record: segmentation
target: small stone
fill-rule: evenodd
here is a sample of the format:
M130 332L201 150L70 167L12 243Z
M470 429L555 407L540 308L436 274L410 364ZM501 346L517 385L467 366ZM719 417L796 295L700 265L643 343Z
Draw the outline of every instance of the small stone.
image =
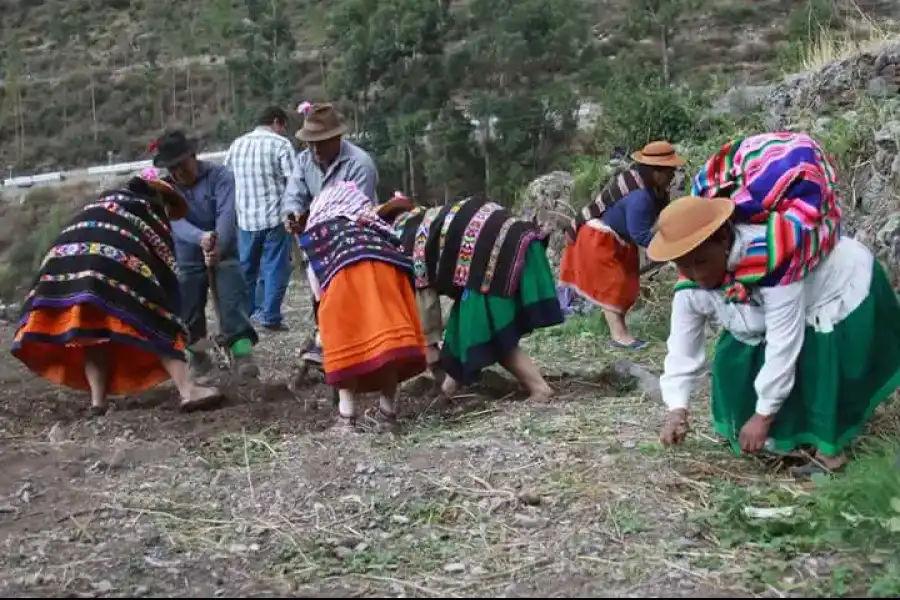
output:
M541 504L541 497L535 491L524 489L519 492L518 497L519 500L522 504L530 506L536 506Z
M872 79L868 82L867 89L868 93L872 96L882 98L889 96L890 92L888 84L884 77L879 76Z
M363 552L369 548L368 544L364 542L361 542L352 549L356 552Z
M398 514L394 514L391 518L394 523L401 524L410 524L410 519L403 515Z
M248 548L245 544L232 544L229 549L232 554L238 554L247 552Z
M112 590L113 586L111 582L107 580L102 580L92 586L100 593L106 593Z
M544 524L542 519L525 514L521 513L516 513L514 516L514 520L521 526L527 528L535 528L539 527Z
M140 586L135 587L133 593L135 597L145 596L149 594L149 587L142 585L138 585Z
M59 443L63 442L67 438L60 423L58 422L53 425L48 433L48 438L51 443Z
M5 505L0 505L0 514L7 514L14 513L18 512L18 509L12 505L8 504L3 504Z
M334 551L336 556L341 560L345 560L353 554L353 550L344 546L337 546Z
M445 573L452 574L457 574L462 573L466 571L466 566L462 563L450 563L445 565L443 569Z
M470 572L471 575L476 576L482 576L487 574L487 571L483 566L479 565L473 568Z
M625 440L622 444L623 448L628 449L633 449L637 447L637 442L634 440Z

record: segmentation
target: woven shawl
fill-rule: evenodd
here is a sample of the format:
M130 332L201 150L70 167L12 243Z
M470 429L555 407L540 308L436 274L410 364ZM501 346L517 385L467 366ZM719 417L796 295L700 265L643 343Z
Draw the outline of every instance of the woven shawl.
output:
M645 189L645 185L640 175L636 169L629 169L615 176L595 197L588 205L581 209L577 215L563 231L574 241L577 231L590 220L600 218L607 209L630 193L640 189Z
M515 218L502 206L484 199L471 197L453 204L430 208L418 207L398 218L394 227L402 242L403 251L412 258L416 288L433 287L438 293L457 298L465 288L485 294L509 297L516 294L526 252L530 244L541 237L538 227L531 222Z
M809 136L801 133L780 132L753 136L728 142L708 160L693 182L692 194L701 197L729 197L735 204L734 221L738 223L766 224L766 234L752 241L745 256L727 277L723 287L727 302L745 302L749 300L749 287L757 286L768 287L791 284L802 279L832 252L840 237L841 210L835 171L819 144ZM698 285L682 276L676 284L676 290L694 288Z
M179 292L173 241L169 221L161 207L127 190L115 190L103 194L97 202L85 206L58 235L44 258L24 303L19 326L24 324L30 311L37 308L63 308L85 303L92 304L128 323L143 335L147 346L166 355L183 358L182 354L172 350L172 342L187 331L180 317Z
M412 277L412 261L399 249L399 241L381 230L364 221L352 221L343 217L337 217L308 228L299 238L299 244L306 253L321 290L325 291L335 275L343 269L362 261L379 261L396 266Z

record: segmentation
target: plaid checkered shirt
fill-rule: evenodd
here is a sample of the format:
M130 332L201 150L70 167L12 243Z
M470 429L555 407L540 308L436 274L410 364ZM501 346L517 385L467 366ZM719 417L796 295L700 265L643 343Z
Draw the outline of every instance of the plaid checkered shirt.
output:
M260 231L280 225L283 211L282 205L287 179L296 167L297 157L293 144L286 138L265 127L259 127L236 139L231 145L227 153L224 164L233 171L235 183L235 205L238 227L245 231Z

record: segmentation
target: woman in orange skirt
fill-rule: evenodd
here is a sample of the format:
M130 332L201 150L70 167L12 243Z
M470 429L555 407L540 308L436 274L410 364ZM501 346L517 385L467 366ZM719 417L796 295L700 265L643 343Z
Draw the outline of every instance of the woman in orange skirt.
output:
M103 193L96 203L88 204L58 236L44 259L33 286L25 302L11 352L32 371L53 383L91 392L91 414L100 416L108 410L108 395L138 394L171 378L180 392L182 409L189 410L208 406L222 398L216 388L197 386L189 377L185 353L186 331L178 316L178 287L170 220L183 217L188 208L184 198L152 172L131 179L123 188Z
M412 262L399 250L399 243L388 224L376 216L374 203L351 182L338 182L320 193L312 203L305 232L300 237L300 244L309 257L308 277L319 302L318 317L326 382L339 390L339 429L346 431L354 430L358 424L356 396L361 393L380 392L378 405L365 413L366 421L376 429L390 429L396 421L395 402L399 383L426 371L424 336L419 318L412 279Z
M625 316L637 301L640 290L640 259L638 246L647 247L652 237L654 225L661 211L668 203L670 186L677 168L685 164L669 142L659 141L651 143L631 155L636 164L632 168L617 175L577 217L566 234L569 243L563 253L560 270L560 282L603 310L611 335L610 345L617 349L643 349L648 342L633 337L625 323Z

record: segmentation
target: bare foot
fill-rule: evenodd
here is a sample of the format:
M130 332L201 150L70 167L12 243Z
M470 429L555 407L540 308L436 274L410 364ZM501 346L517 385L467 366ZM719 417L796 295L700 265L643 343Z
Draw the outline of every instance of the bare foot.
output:
M441 384L441 393L448 397L452 397L454 395L459 391L460 387L457 381L452 378L448 376L445 376L444 380Z
M548 386L545 386L536 390L532 391L528 399L529 402L542 404L546 404L550 402L553 394L552 388Z
M204 409L213 407L221 403L224 397L221 391L214 387L210 387L194 385L187 397L182 397L180 405L181 410L186 411L191 411Z

